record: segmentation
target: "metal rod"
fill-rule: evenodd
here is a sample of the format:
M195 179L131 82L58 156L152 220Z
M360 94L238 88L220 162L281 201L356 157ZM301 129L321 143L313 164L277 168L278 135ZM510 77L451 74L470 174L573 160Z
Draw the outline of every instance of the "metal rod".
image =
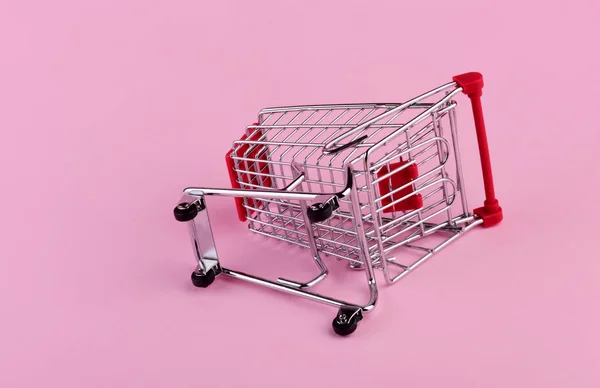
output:
M340 109L355 109L360 108L364 109L383 108L394 108L400 105L399 103L383 103L381 104L333 104L311 105L303 105L265 108L261 110L261 114L302 110ZM421 108L428 107L432 104L424 103L417 103L410 105L414 108Z
M420 100L456 85L455 81L441 86L421 95L398 106L350 130L327 143L324 147L323 153L327 153L330 149L339 147L338 142L344 139L352 134L364 129L377 121L397 113L402 110L416 103ZM431 104L425 112L432 111L437 104ZM410 121L415 123L418 121L414 119ZM421 117L422 114L416 117ZM392 134L397 134L397 131Z
M306 291L298 288L275 282L256 276L250 275L246 273L226 268L222 268L221 273L228 276L251 283L260 285L269 288L302 297L328 305L340 308L340 307L344 307L360 309L364 312L369 312L375 307L376 297L366 305L362 306L350 303L337 299Z

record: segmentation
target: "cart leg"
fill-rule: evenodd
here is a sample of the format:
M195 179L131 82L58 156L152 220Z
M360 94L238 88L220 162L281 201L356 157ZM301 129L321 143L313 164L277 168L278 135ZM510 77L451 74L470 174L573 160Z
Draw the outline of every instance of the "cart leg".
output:
M328 269L319 254L310 221L308 217L308 207L305 201L300 201L301 209L305 226L306 224L307 236L311 253L314 261L319 270L319 274L314 278L306 282L300 282L278 277L277 281L282 284L303 289L311 287L315 285L328 276ZM292 169L295 179L285 190L292 191L297 188L298 188L305 178L302 168L298 163L292 163Z
M367 240L361 208L359 202L359 198L357 189L355 185L352 184L350 200L352 211L355 216L353 220L362 256L362 269L364 269L370 292L370 299L368 304L361 309L365 312L368 312L374 308L378 298L378 292L374 269L372 260Z
M196 197L184 196L174 210L175 217L178 221L187 223L190 237L197 263L197 267L191 275L192 282L196 287L205 288L212 284L217 276L221 273L218 257L208 214L203 197L197 198Z

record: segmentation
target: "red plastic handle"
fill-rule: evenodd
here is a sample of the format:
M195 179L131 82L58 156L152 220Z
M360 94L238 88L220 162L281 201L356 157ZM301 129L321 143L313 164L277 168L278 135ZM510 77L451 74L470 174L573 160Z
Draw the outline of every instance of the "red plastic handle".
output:
M475 125L481 163L486 198L483 206L474 210L474 213L483 220L483 226L487 227L495 225L501 222L503 218L503 212L495 195L490 155L481 101L482 91L484 85L482 73L474 72L469 72L453 77L453 81L461 87L463 92L468 96L471 102Z

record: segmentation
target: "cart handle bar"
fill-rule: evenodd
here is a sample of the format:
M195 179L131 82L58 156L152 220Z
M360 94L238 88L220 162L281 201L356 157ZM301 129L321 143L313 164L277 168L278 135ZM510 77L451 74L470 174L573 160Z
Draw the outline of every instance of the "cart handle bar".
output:
M485 193L485 199L484 204L481 208L474 209L474 213L483 220L483 226L487 227L499 224L503 218L503 211L495 195L491 162L481 100L484 83L482 74L477 72L470 72L462 74L453 77L453 81L457 84L464 94L468 95L471 103L479 150L483 178Z

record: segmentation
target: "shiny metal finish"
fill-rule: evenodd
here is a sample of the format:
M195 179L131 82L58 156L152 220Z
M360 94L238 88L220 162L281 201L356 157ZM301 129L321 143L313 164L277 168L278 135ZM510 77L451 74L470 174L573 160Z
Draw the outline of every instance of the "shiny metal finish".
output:
M233 142L231 157L234 175L240 189L189 187L179 203L203 202L206 195L241 198L250 231L309 250L309 254L319 273L307 282L279 278L273 281L219 266L207 212L204 208L188 226L201 274L216 266L222 274L352 311L367 312L374 308L378 297L377 277L380 273L387 284L395 283L482 221L470 212L465 191L458 140L456 109L458 105L452 98L462 91L455 83L448 83L403 103L331 104L264 108L258 115L258 123L247 127L244 139ZM365 304L349 303L307 291L311 287L327 278L329 271L326 262L327 257L346 261L351 269L365 272L370 299ZM331 216L319 221L309 218L309 212L332 209Z
M211 269L219 266L219 260L213 235L208 213L204 207L204 210L200 210L197 216L192 221L188 222L188 228L195 256L198 266L197 272L200 274L205 274Z
M309 242L309 247L314 261L321 272L316 277L309 281L305 282L298 282L282 278L278 278L277 281L282 284L302 289L311 287L327 277L328 273L328 269L322 259L316 246L316 242L313 233L307 233L307 237ZM294 166L295 173L299 176L286 188L287 191L291 191L298 187L298 185L304 180L304 175L298 166ZM301 201L301 212L306 225L310 224L307 213L307 208L306 201Z
M245 281L288 293L325 304L337 307L345 307L360 310L367 312L372 310L375 306L377 298L377 291L374 285L370 285L371 294L372 296L370 302L367 304L362 306L356 305L339 300L335 298L328 297L314 293L307 292L297 288L283 284L276 283L260 277L233 270L226 268L222 268L222 274Z

